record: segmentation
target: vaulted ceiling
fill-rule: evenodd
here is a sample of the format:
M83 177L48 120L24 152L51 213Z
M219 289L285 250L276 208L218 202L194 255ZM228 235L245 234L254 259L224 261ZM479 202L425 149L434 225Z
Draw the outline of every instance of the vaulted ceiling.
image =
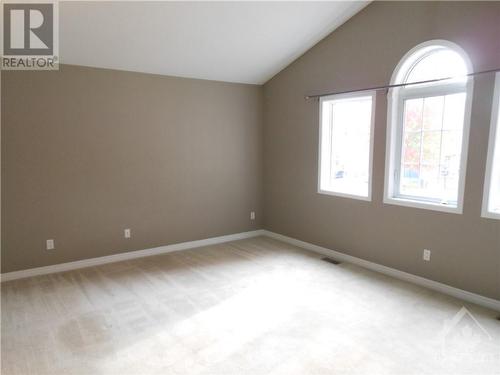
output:
M319 41L367 5L367 1L301 2L112 2L80 2L60 2L60 59L62 63L212 80L258 84L264 83Z

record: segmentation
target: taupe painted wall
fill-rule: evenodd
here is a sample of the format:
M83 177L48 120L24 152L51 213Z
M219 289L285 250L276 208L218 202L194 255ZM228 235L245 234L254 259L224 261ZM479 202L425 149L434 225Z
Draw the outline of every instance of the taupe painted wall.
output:
M373 201L366 202L317 194L318 103L302 99L307 92L370 86L387 83L397 62L410 48L426 40L440 38L456 42L468 52L476 70L500 67L500 3L430 3L374 2L262 87L168 77L62 65L60 72L2 72L2 273L17 270L256 229L261 227L462 288L500 300L500 222L480 217L493 84L492 74L475 79L464 213L457 215L382 204L385 149L386 101L384 93L377 96L374 160ZM432 263L421 262L422 248L433 249ZM56 239L55 251L45 251L45 239ZM123 239L123 228L132 228L132 240ZM249 221L249 210L257 211L257 221Z
M482 76L475 81L463 216L383 204L385 143L387 102L384 93L377 95L372 203L317 194L318 126L318 101L304 101L304 94L313 91L341 90L386 84L401 57L415 45L430 39L446 39L457 43L467 51L476 71L500 67L500 2L478 3L420 2L374 2L322 41L265 85L265 165L264 186L265 228L283 234L484 295L500 299L500 221L480 218L494 75ZM432 261L428 263L421 260L423 247L432 249Z
M263 90L261 86L224 83L62 65L60 72L2 72L2 272L12 271L257 229L261 227L262 209L262 184ZM45 239L55 238L56 250L45 251ZM128 240L123 237L124 228L132 228L132 238ZM250 221L249 212L256 210L258 220Z

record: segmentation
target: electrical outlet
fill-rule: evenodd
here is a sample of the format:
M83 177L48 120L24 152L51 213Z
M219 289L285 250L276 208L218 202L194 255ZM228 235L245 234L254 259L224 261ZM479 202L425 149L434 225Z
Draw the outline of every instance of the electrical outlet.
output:
M47 240L46 241L46 250L51 250L55 249L55 244L53 239L49 239Z
M131 230L129 229L125 229L124 232L124 237L127 238L131 238Z
M426 261L430 261L431 255L431 250L425 249L424 248L423 255L423 260Z
M255 212L253 211L251 212L250 213L250 218L251 220L255 220Z

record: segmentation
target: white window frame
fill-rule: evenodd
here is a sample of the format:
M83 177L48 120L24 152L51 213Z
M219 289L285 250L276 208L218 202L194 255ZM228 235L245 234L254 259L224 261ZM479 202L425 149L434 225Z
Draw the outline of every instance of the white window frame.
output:
M319 125L318 170L317 192L320 194L367 201L372 201L372 195L373 160L374 138L374 129L376 105L376 91L362 91L364 92L359 92L326 96L320 98L319 103ZM321 167L322 145L323 121L322 123L323 113L323 103L329 101L342 99L359 98L362 97L371 97L372 102L371 109L370 132L369 159L368 195L366 196L331 191L321 189Z
M487 158L485 179L483 196L482 217L500 220L500 213L489 211L490 190L491 188L493 173L493 163L495 159L494 157L496 153L500 153L500 142L496 145L497 132L500 131L499 123L500 111L500 72L497 72L495 76L495 85L492 106L491 122L489 136L488 154Z
M472 100L473 94L473 79L469 77L464 81L444 81L439 84L431 84L408 88L393 88L388 91L388 104L386 150L385 178L384 191L384 203L386 204L439 211L450 213L462 214L465 184ZM398 193L400 173L403 123L404 107L404 100L414 97L424 97L441 96L465 91L466 96L464 118L457 205L446 205L436 201L403 196ZM391 84L397 84L403 82L403 77L410 72L410 68L433 49L445 47L458 53L466 63L468 72L472 73L472 65L466 53L457 44L444 40L431 40L418 45L405 54L395 69L391 79Z

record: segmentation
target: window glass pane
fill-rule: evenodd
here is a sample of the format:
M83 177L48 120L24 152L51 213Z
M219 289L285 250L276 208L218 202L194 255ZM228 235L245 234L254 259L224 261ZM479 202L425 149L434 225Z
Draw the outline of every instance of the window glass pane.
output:
M440 130L436 131L422 131L422 162L428 165L438 165L439 163L441 147L441 131Z
M423 105L423 101L422 97L417 99L410 99L406 101L405 114L406 131L420 131L422 127Z
M491 183L490 187L489 198L488 211L493 213L500 214L500 109L499 107L498 119L496 129L495 144L494 149L493 162L491 174ZM500 102L498 105L500 106Z
M404 141L403 162L405 164L420 164L421 154L421 138L422 134L419 130L419 132L407 132L404 136Z
M407 75L406 82L415 82L441 78L461 76L467 74L467 68L465 63L462 58L457 52L446 49L438 49L429 53L416 63Z
M457 130L462 133L463 126L465 105L466 95L465 93L456 93L458 94L447 95L445 99L446 103L444 110L445 111L443 121L443 129L450 130Z
M463 127L463 118L465 103L465 93L404 100L404 110L401 158L401 170L399 186L399 195L406 197L451 204L456 204L458 195ZM421 115L417 115L420 109Z
M425 104L423 111L423 129L428 130L440 130L442 126L443 114L444 104L443 106L444 96L437 96L435 97L429 97L424 99Z
M322 147L320 172L321 170L320 190L334 192L364 197L368 197L369 193L370 153L372 110L372 96L361 96L327 101L323 101L323 109L321 141Z
M490 192L490 198L489 211L495 213L500 214L500 166L500 156L500 152L497 152L496 164L497 166L496 171L494 168L494 174L492 177L492 186Z

